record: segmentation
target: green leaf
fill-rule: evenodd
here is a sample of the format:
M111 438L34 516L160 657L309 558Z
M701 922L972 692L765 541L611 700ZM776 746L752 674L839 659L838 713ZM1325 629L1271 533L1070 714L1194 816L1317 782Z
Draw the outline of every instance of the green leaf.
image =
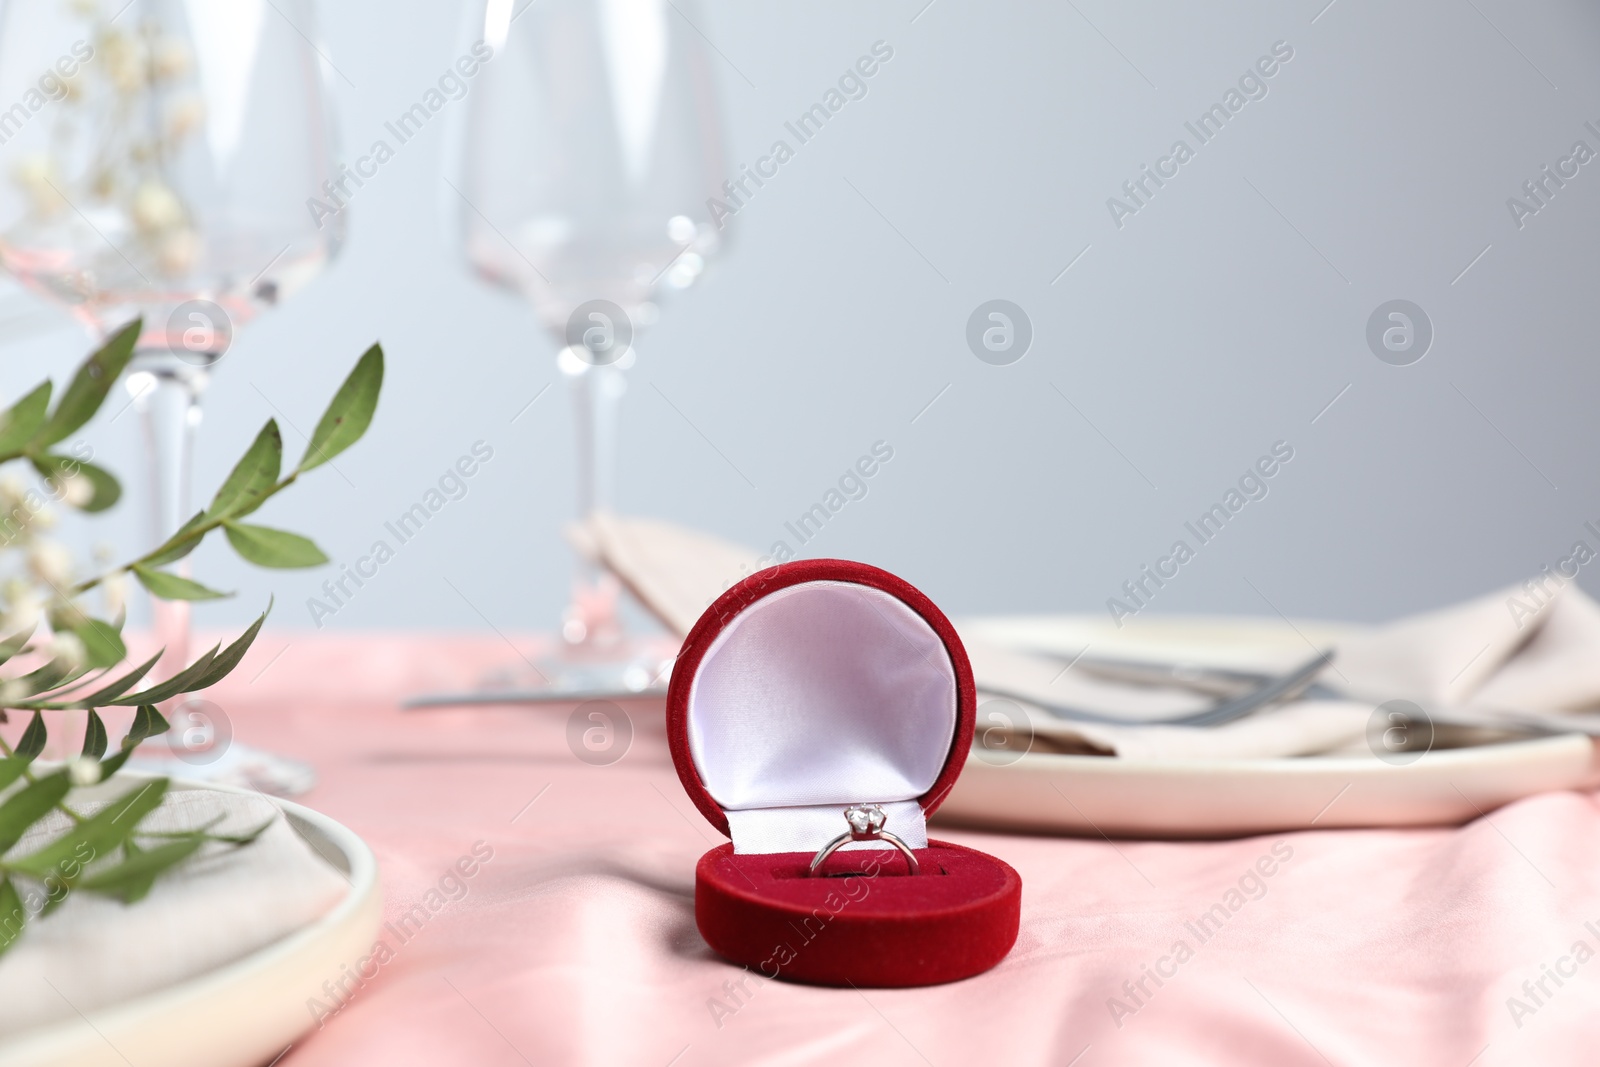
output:
M109 758L101 761L100 766L100 775L102 781L110 778L119 771L122 767L132 756L134 746L127 745L125 739L123 747Z
M58 710L63 708L76 706L72 693L80 689L102 682L112 672L108 667L93 671L86 668L76 672L68 679L48 692L39 695L31 699L17 702L18 710Z
M50 661L33 671L16 679L20 691L29 696L40 694L63 685L82 673L74 674L74 668L64 659L57 658Z
M274 418L265 425L219 489L206 514L208 518L245 515L257 509L277 483L282 457L282 437Z
M70 505L91 513L107 510L121 498L122 489L116 478L104 469L73 457L56 454L30 456L33 465L42 477L62 484L75 477L84 478L90 489L90 497L82 503ZM64 496L64 489L52 489L52 496Z
M100 689L72 701L68 706L83 708L95 708L121 695L141 680L156 664L163 653L159 651L147 661Z
M42 426L46 415L53 384L47 380L19 400L0 416L0 456L9 457L20 454Z
M138 707L128 735L124 739L122 744L128 747L135 746L150 737L165 733L170 728L170 724L154 705L147 704Z
M127 656L127 649L117 629L107 622L90 618L70 629L83 643L87 656L88 665L93 668L107 668L122 662Z
M205 835L196 834L154 847L133 849L123 862L81 879L76 885L80 890L113 897L125 903L132 903L146 896L159 876L185 860L206 843Z
M28 828L41 819L65 797L71 785L66 773L58 772L40 778L24 787L0 805L0 855L10 850Z
M4 790L21 777L31 761L20 757L10 757L8 758L0 758L0 790Z
M171 726L152 705L139 706L129 731L120 744L120 751L101 763L101 780L108 779L118 771L131 756L135 748L145 739L166 732Z
M384 372L384 358L380 344L374 344L363 355L336 394L315 428L297 471L308 471L326 462L358 441L369 426L377 405Z
M90 500L79 506L83 512L94 513L108 509L121 499L122 489L116 477L103 468L87 462L78 461L78 474L87 479L91 488Z
M253 842L276 821L277 816L269 816L266 821L254 828L243 831L237 834L206 834L208 840L238 845L245 845Z
M51 630L58 633L71 629L76 625L86 621L89 617L75 602L59 600L50 606L47 617Z
M247 561L264 567L286 569L312 567L329 562L328 557L309 539L297 534L265 527L228 521L223 524L227 538L237 553Z
M19 894L9 878L0 882L0 955L2 955L16 943L27 920L27 913L22 904Z
M36 627L31 627L12 635L0 642L0 663L4 663L22 651L33 634Z
M122 328L80 366L47 422L35 435L31 442L32 447L41 448L58 442L86 424L99 409L110 389L131 359L135 343L140 333L142 322L137 319Z
M45 901L38 914L38 918L44 918L53 913L69 896L70 884L57 884L46 888Z
M207 671L220 647L219 645L209 650L183 670L166 681L141 692L105 701L108 705L119 706L152 705L179 695L197 690L199 680Z
M76 866L80 875L81 868L97 858L108 856L134 833L140 820L160 805L170 783L164 778L156 778L112 801L92 816L77 824L64 835L30 854L8 861L9 866L14 870L40 878L55 876L70 885L78 877L67 870L68 866ZM0 830L5 822L5 808L0 806Z
M137 579L152 595L165 600L182 600L191 601L224 598L234 595L214 590L190 579L170 572L155 570L137 563L130 568Z
M166 565L190 554L202 541L203 537L188 539L191 532L206 520L206 513L202 511L197 513L173 534L170 538L147 557L141 560L141 565L152 568Z
M47 738L47 730L41 713L36 710L33 717L14 750L15 754L26 761L33 761L43 751ZM5 850L0 849L0 854Z
M103 721L96 711L91 710L88 715L83 746L81 754L97 760L103 757L108 745L107 732Z
M271 608L269 601L269 607L229 646L216 656L196 685L197 689L207 688L217 683L236 667L258 635Z

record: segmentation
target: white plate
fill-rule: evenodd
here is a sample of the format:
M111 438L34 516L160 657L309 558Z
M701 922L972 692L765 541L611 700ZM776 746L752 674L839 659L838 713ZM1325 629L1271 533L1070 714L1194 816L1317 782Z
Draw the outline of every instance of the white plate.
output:
M313 996L325 999L322 983L370 951L381 919L381 897L376 861L369 847L349 829L319 813L287 801L267 797L283 810L290 824L313 849L352 883L344 899L315 923L226 966L135 1000L93 1012L89 1016L24 1033L0 1044L0 1063L10 1067L128 1067L129 1062L167 1067L258 1067L271 1061L315 1023L306 1003ZM203 788L229 792L245 791L173 781L172 789ZM125 772L117 781L142 777Z
M973 757L935 818L940 823L1094 836L1225 837L1314 828L1460 824L1521 797L1549 790L1591 788L1600 783L1600 765L1589 737L1568 735L1427 753L1413 763L1397 767L1369 755L1249 760L1160 761L1029 752L1011 765L996 766ZM1169 618L1135 622L1119 630L1101 617L1060 616L970 620L960 630L998 645L1073 653L1090 644L1095 655L1247 667L1305 655L1308 645L1334 644L1357 628L1339 624L1238 619Z

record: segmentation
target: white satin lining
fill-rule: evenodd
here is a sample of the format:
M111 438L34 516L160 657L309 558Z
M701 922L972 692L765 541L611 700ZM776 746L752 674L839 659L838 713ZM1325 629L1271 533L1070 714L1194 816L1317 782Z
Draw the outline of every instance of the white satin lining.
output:
M818 581L782 589L750 605L718 635L702 661L690 690L688 720L690 749L700 776L712 798L728 813L736 853L757 854L815 850L846 829L842 809L852 803L884 803L890 830L913 847L926 847L926 821L916 798L927 792L945 764L957 723L956 679L948 653L932 628L903 602L878 590L850 582Z
M745 811L730 810L726 813L737 853L761 853L814 852L848 829L839 804L818 806L756 809ZM882 807L887 817L885 829L899 837L911 848L927 848L926 821L920 806L915 800L884 803ZM892 847L888 842L847 842L839 851ZM753 840L761 842L761 848L740 847L742 842L747 845Z

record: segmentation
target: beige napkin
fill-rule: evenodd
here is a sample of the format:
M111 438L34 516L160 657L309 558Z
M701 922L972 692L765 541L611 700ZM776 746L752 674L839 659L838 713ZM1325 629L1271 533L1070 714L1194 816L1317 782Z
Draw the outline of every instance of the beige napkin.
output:
M663 521L599 513L591 518L572 539L588 554L599 560L654 614L679 638L685 636L707 606L736 581L760 568L757 552Z
M1437 611L1403 619L1341 642L1319 681L1347 697L1341 700L1303 700L1213 728L1138 725L1139 720L1191 710L1162 689L1129 687L1121 705L1080 682L1073 686L1053 661L967 642L981 692L987 686L1023 697L1127 717L1129 726L1064 721L1022 702L1037 741L1049 748L1154 759L1261 758L1367 751L1366 730L1378 704L1403 699L1440 712L1584 712L1600 707L1600 605L1573 584L1534 600L1519 586ZM1440 738L1454 743L1503 739L1503 734L1436 725ZM1279 672L1290 665L1279 658L1263 659L1261 670ZM996 722L1002 722L1011 709L1000 707ZM1096 682L1101 689L1124 688Z
M85 893L75 893L47 917L30 919L19 942L0 959L0 1035L7 1036L153 992L227 964L292 933L330 911L348 892L347 882L295 833L275 806L259 796L186 789L170 794L144 825L155 830L190 829L223 815L214 832L235 833L273 821L253 844L240 848L212 845L158 881L146 899L130 905ZM66 829L63 814L31 829L13 851L23 855ZM106 789L137 787L111 780ZM100 805L84 803L80 809L91 813Z
M1397 698L1440 709L1575 712L1600 708L1600 606L1573 583L1558 587L1546 579L1389 624L1342 642L1320 681L1347 699L1302 700L1214 728L1141 725L1143 721L1207 707L1213 699L1183 689L1121 685L1101 680L1055 659L996 646L967 631L962 633L980 692L980 729L1002 729L1015 712L1005 705L985 706L999 691L1022 711L1038 746L1057 750L1156 759L1265 758L1366 750L1364 733L1377 705ZM719 592L757 567L757 553L667 523L606 515L588 528L596 553L669 627L682 636ZM1128 725L1085 724L1055 717L1032 702L1063 705L1128 719ZM1281 651L1262 655L1259 668L1270 673L1285 670L1315 651L1307 645L1304 656L1285 659ZM1471 740L1472 733L1440 729L1458 741Z
M1523 711L1553 713L1590 711L1600 706L1600 605L1573 584L1532 601L1524 588L1515 587L1445 609L1403 619L1339 643L1335 660L1319 681L1347 696L1345 700L1302 700L1214 728L1142 726L1136 720L1185 710L1158 689L1134 689L1139 702L1130 714L1103 699L1091 703L1063 685L1071 671L1046 689L1037 684L1052 663L1013 653L996 654L978 642L968 643L979 685L1130 718L1130 726L1072 723L1027 706L1030 725L1039 741L1062 751L1088 751L1151 759L1260 758L1366 751L1366 730L1378 704L1403 699L1440 712ZM1505 735L1437 725L1439 736L1454 743L1500 739ZM1283 670L1287 663L1263 661L1262 670Z
M1523 588L1515 587L1450 608L1406 619L1340 646L1337 664L1341 676L1329 679L1350 693L1379 701L1398 698L1442 705L1546 711L1586 711L1600 706L1600 605L1571 583L1536 600Z
M1196 711L1211 706L1215 698L1184 689L1121 685L1066 667L1072 657L1061 661L1001 648L965 632L963 638L979 689L978 729L1007 732L1020 711L1026 720L1015 725L1031 735L1032 746L1041 750L1150 759L1259 758L1337 750L1362 737L1374 705L1341 701L1306 701L1221 726L1208 728L1140 725L1141 721ZM1029 701L1030 697L1041 704L1055 704L1128 719L1129 726L1076 722L1055 717ZM1280 671L1293 665L1275 653L1259 663L1262 671Z

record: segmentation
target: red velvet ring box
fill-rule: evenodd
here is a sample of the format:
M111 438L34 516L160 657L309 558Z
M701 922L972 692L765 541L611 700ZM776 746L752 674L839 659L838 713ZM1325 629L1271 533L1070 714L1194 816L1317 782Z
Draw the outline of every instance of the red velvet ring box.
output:
M728 590L706 610L687 637L673 669L667 704L669 741L676 769L694 805L732 842L707 851L696 867L695 913L700 933L717 953L767 976L820 984L895 987L937 984L976 975L1004 959L1018 935L1021 881L1011 866L980 851L926 838L926 820L952 788L967 756L975 724L975 689L967 657L951 623L920 591L885 571L861 563L824 559L790 562L755 573ZM921 869L913 876L903 855L883 841L853 841L832 855L813 877L808 864L821 847L849 829L843 809L856 804L881 804L888 830L912 848Z

